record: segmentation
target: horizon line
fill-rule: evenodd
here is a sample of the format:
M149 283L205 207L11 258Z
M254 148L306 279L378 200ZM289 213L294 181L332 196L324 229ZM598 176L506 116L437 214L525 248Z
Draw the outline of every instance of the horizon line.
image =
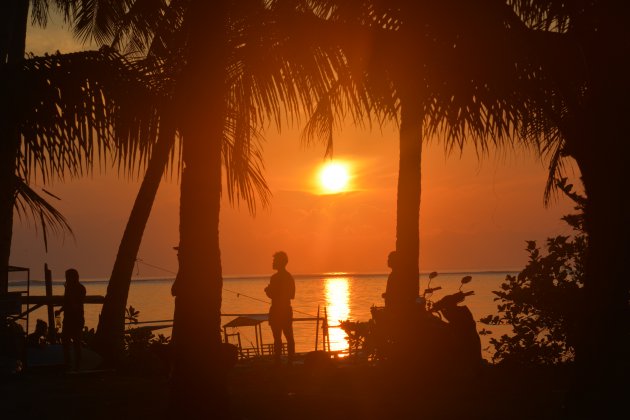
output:
M456 269L441 271L436 270L426 271L420 271L420 277L427 276L432 272L436 272L440 275L479 274L499 274L503 273L508 274L522 271L518 269L480 269L470 270ZM355 276L359 277L378 276L387 276L390 272L324 272L320 273L291 273L296 278L329 277L350 277ZM222 276L224 280L248 279L253 279L268 278L272 273L265 274L230 274ZM151 276L136 278L132 278L130 282L145 281L169 280L175 278L174 274L169 276ZM100 277L96 278L90 278L82 279L81 282L96 283L107 283L110 279L107 277ZM26 283L28 279L11 279L8 283ZM51 280L57 284L65 282L64 277ZM38 279L30 279L30 282L44 283L44 280Z

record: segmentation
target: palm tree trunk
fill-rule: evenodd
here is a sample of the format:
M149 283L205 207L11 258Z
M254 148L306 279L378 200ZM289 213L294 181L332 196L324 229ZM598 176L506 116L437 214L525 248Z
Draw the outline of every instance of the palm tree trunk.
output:
M0 8L3 15L0 21L0 64L10 63L18 63L23 60L25 53L26 34L28 23L28 19L30 0L5 0Z
M15 188L16 164L19 151L20 137L16 123L18 119L14 114L14 101L16 97L17 82L6 79L15 73L10 70L16 70L24 58L29 5L29 0L9 0L11 4L7 8L13 14L9 18L5 17L1 30L3 47L0 65L3 69L4 80L0 81L0 215L0 277L0 294L8 292L8 270L10 258L13 228L13 214L15 202Z
M575 92L570 122L565 129L566 150L577 161L586 195L584 214L585 230L588 236L588 246L584 270L585 274L583 297L579 311L581 315L578 340L575 346L578 378L574 381L578 395L576 413L584 417L613 417L619 409L624 409L630 364L627 359L630 352L630 276L628 272L628 259L630 255L630 194L627 181L628 137L624 123L628 114L628 44L624 42L628 32L624 27L615 25L624 18L608 9L614 4L602 2L595 5L602 8L597 18L576 23L575 33L580 46L580 57L588 68L588 94ZM616 30L596 31L593 27L604 27Z
M630 252L628 213L630 206L630 197L627 192L627 182L624 175L627 166L626 155L620 150L613 152L614 142L605 141L610 147L602 145L596 151L593 147L577 159L580 169L587 198L585 210L585 227L589 240L585 266L585 283L580 311L582 315L579 340L576 344L576 357L579 392L585 394L578 400L585 406L580 409L599 413L603 407L613 414L625 400L625 395L620 394L627 386L627 379L630 369L627 359L630 352L630 338L628 334L630 323L630 278L627 265ZM601 124L592 138L596 136L615 138L613 123L609 129L603 129ZM624 138L617 134L617 138Z
M6 114L6 101L3 100L0 119L0 221L0 294L6 294L8 291L8 269L10 262L10 257L13 228L13 215L15 203L15 188L16 154L18 150L16 146L18 136L10 121L7 121Z
M174 352L171 397L172 415L190 415L196 418L227 418L227 371L221 357L221 324L222 272L219 241L219 218L221 191L221 156L225 110L225 72L226 54L224 38L225 34L225 2L210 2L198 0L191 4L186 19L189 24L189 61L182 78L180 110L186 108L186 114L182 119L184 169L182 176L180 204L180 221L179 268L175 301L173 348Z
M171 114L164 111L158 139L152 151L145 175L136 198L121 240L102 309L96 334L96 345L106 364L115 364L122 355L125 313L132 273L147 222L174 142L175 128Z
M182 177L181 191L179 256L180 260L175 301L174 330L173 402L178 412L207 412L210 416L223 407L227 398L225 373L220 358L221 339L220 332L221 321L222 275L219 242L219 221L221 178L220 140L210 141L206 138L197 139L193 136L186 136L184 143L184 153L198 154L207 157L202 161L198 159L187 159Z
M396 249L399 255L403 275L397 278L406 283L399 289L404 289L410 303L419 295L419 220L421 188L422 126L423 116L417 96L408 95L401 98L401 123L399 137L400 146L397 204Z

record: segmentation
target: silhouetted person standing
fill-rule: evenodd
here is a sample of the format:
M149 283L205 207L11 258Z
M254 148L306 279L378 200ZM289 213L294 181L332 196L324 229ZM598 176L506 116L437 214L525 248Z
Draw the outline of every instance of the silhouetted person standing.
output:
M74 369L78 371L81 360L81 337L84 325L84 302L86 294L86 290L79 280L79 275L77 269L68 269L65 274L66 278L63 304L62 308L56 311L56 315L64 311L64 317L62 327L62 340L64 351L64 357L67 368L71 366L71 347L74 351Z
M271 307L269 313L269 323L271 327L274 339L274 355L276 364L279 364L282 352L282 333L285 337L287 342L288 361L289 365L292 363L295 352L295 345L293 333L292 322L293 316L291 304L291 299L295 298L295 284L293 276L285 269L288 262L288 257L285 252L279 251L274 254L272 268L277 272L271 276L269 285L265 288L265 292L272 301Z
M408 300L408 296L406 296L404 288L404 280L402 277L400 267L400 257L396 251L391 251L388 256L387 264L391 271L388 277L385 294L384 292L383 296L385 299L385 307L400 307L402 303Z

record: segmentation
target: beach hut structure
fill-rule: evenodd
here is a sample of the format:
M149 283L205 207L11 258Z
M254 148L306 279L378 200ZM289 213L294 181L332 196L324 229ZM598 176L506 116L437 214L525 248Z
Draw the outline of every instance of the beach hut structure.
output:
M251 357L251 351L257 356L266 354L263 339L261 323L269 321L269 314L245 314L240 315L223 325L224 341L227 343L230 337L237 337L239 356L241 358L247 358ZM243 349L239 332L233 333L228 333L228 328L234 329L239 327L252 327L255 332L255 345L254 349L248 348Z
M26 290L18 290L9 292L8 290L0 293L0 316L5 318L8 317L14 319L19 319L22 312L21 303L21 295L28 295L30 291L30 269L25 267L9 266L7 271L10 273L22 273L26 275Z
M9 266L8 271L25 277L19 284L24 286L20 289L0 293L0 314L1 318L23 323L25 337L30 333L30 314L43 307L47 306L48 324L48 335L47 340L49 344L44 350L32 351L28 348L21 357L22 367L63 365L63 353L55 333L55 324L54 307L63 305L64 295L53 295L52 275L46 263L44 269L45 295L31 295L31 280L30 269L26 267ZM83 302L87 304L102 304L105 298L100 295L87 295ZM90 350L86 349L84 356L90 356Z
M263 343L262 324L269 321L269 316L266 312L262 314L222 314L222 316L233 316L236 317L223 325L224 342L229 343L231 337L236 337L237 345L240 359L246 359L257 356L273 355L273 343ZM300 317L293 318L293 322L301 322L305 321L310 322L316 321L315 334L316 332L315 347L316 351L318 348L319 328L322 328L322 332L323 350L330 352L330 340L328 330L328 323L326 311L324 311L324 317L320 316L320 313L318 309L318 316ZM255 342L252 347L247 347L243 348L241 339L240 332L228 332L239 327L253 327L255 334ZM286 343L283 343L283 353L286 352Z

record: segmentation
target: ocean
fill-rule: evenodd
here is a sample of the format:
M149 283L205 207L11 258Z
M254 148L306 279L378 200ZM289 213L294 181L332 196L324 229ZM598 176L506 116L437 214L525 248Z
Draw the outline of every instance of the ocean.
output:
M348 349L345 334L337 325L343 320L366 321L370 319L370 307L384 305L381 295L385 290L387 274L336 274L294 275L296 284L296 296L293 302L294 317L307 318L326 314L328 318L331 351ZM477 321L484 316L497 313L497 303L493 291L500 290L500 286L509 272L459 272L441 273L430 282L431 287L443 287L429 298L435 302L443 296L457 291L461 285L460 280L467 275L472 276L472 281L462 286L462 291L475 291L464 302L470 309ZM132 280L127 306L133 306L139 313L139 322L171 320L173 315L174 299L169 292L174 278L140 278ZM269 281L269 276L253 276L249 277L224 277L222 314L237 314L268 313L269 301L263 290ZM316 321L297 321L293 324L297 352L307 352L315 349L316 337ZM255 347L256 337L253 327L233 328L227 332L240 332L242 347ZM107 280L82 280L89 295L106 295ZM96 329L101 304L86 304L85 311L86 327ZM489 338L508 331L503 327L490 328L478 323L478 331L483 328L493 331L493 336L481 336L484 357L490 358ZM46 310L44 306L30 314L29 329L33 329L38 318L46 320ZM10 284L10 291L26 290L26 282L16 273ZM30 295L45 295L45 290L43 282L30 280ZM273 342L271 332L267 323L262 324L262 342L268 344ZM63 294L63 281L56 280L53 285L53 294ZM428 274L422 274L420 281L421 292L427 287ZM171 328L164 328L154 333L170 336ZM318 349L322 349L321 328L317 335ZM235 316L222 316L222 324L229 322Z

